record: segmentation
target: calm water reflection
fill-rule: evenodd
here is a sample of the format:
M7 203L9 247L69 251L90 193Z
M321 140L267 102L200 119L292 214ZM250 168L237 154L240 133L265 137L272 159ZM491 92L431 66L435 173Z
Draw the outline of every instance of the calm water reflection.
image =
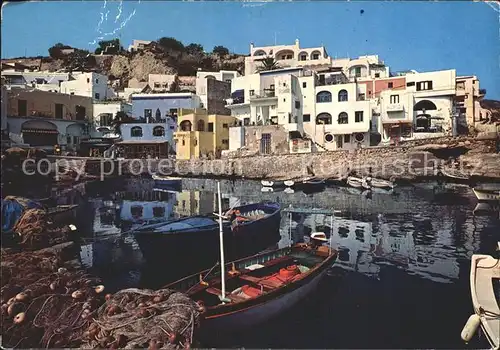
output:
M300 306L248 336L242 335L229 338L227 345L253 347L305 347L309 348L342 347L354 348L427 347L464 348L459 332L471 311L468 283L470 256L475 253L495 254L496 243L500 238L500 222L497 207L474 212L477 203L469 187L455 186L437 189L429 184L396 189L393 193L362 193L344 188L328 188L318 193L261 192L261 184L254 182L224 182L222 188L225 207L266 199L280 202L285 207L341 209L332 222L330 216L294 214L291 219L283 212L279 246L308 239L311 232L322 231L326 233L332 245L339 250L339 259L316 293ZM168 266L148 266L132 236L119 234L143 223L217 211L216 183L210 180L192 179L183 181L183 191L178 193L156 188L150 179L126 180L118 191L93 186L68 195L59 195L59 202L80 202L79 227L84 236L81 251L82 262L94 272L103 276L111 289L131 286L158 287L172 279L172 268ZM468 346L475 347L487 346L484 340L476 340Z

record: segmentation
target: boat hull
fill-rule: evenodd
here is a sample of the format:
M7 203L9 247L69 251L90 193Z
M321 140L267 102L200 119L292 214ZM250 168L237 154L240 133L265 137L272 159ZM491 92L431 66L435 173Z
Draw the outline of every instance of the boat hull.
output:
M221 330L236 331L259 324L287 310L298 303L301 300L316 289L321 279L325 276L327 269L324 269L306 283L291 292L284 294L276 298L241 311L236 312L224 315L218 315L213 317L209 317L203 320L200 336L206 338L213 334L217 330Z
M496 191L486 191L478 189L473 189L473 191L479 201L500 201L500 190Z
M278 181L266 180L262 180L261 183L263 187L285 187L285 185L284 181Z
M169 264L175 262L176 266L183 267L185 271L176 271L176 275L186 275L203 269L212 267L219 259L219 228L217 224L208 228L189 232L135 232L134 237L137 242L145 260L149 264ZM255 254L277 243L281 238L279 230L282 215L278 211L265 218L251 222L250 224L238 226L236 230L233 230L226 224L223 231L226 260L235 260L246 256ZM178 252L189 252L183 255Z

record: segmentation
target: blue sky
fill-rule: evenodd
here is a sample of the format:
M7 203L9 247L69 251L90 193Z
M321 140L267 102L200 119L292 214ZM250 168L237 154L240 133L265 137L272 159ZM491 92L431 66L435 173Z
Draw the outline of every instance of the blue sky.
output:
M207 51L218 45L222 45L237 53L248 54L250 41L260 45L285 44L293 44L297 37L303 47L325 46L331 57L352 57L368 54L378 54L393 71L412 69L426 71L455 68L458 75L476 74L482 87L487 89L487 98L500 100L500 49L499 14L486 4L477 2L378 2L332 2L322 1L300 2L166 2L145 0L125 2L83 1L32 2L6 5L2 12L2 58L12 57L46 55L49 47L58 42L84 49L95 50L97 40L119 37L126 48L133 39L154 40L164 36L174 37L186 44L193 42L202 44Z

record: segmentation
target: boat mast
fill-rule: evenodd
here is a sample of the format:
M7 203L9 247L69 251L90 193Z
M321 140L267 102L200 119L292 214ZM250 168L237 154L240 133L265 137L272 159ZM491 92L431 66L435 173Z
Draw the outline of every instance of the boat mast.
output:
M218 198L219 214L219 228L220 250L220 256L221 272L222 292L221 299L224 300L225 298L225 268L224 255L223 232L222 213L221 192L220 185L220 181L217 181Z
M330 217L330 235L329 250L330 255L332 251L332 246L333 228L333 220L335 213L335 209L332 213L332 215Z

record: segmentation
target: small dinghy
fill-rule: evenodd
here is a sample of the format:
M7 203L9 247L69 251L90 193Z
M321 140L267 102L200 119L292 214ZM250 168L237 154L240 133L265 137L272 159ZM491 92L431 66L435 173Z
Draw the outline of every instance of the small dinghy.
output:
M361 178L356 177L352 176L349 176L347 179L347 184L352 187L357 188L363 188L363 179Z
M500 281L500 259L496 259L488 255L484 255L474 254L471 259L470 285L471 291L472 301L475 313L471 315L462 331L461 336L465 342L469 342L480 326L493 349L500 349L500 308L495 293L495 289Z
M294 185L296 183L292 180L283 180L285 181L279 180L275 180L277 181L271 180L261 180L261 183L263 187L270 187L275 188L286 187L290 187Z
M263 187L284 187L284 181L280 181L266 180L261 180L261 183Z
M458 169L450 168L440 168L440 173L444 176L450 179L457 180L465 181L470 179L470 176L464 173Z
M479 201L500 201L500 189L495 189L477 188L473 188L473 191Z
M369 184L370 188L376 188L389 190L394 188L395 186L393 182L387 180L370 177L365 177L365 181Z

